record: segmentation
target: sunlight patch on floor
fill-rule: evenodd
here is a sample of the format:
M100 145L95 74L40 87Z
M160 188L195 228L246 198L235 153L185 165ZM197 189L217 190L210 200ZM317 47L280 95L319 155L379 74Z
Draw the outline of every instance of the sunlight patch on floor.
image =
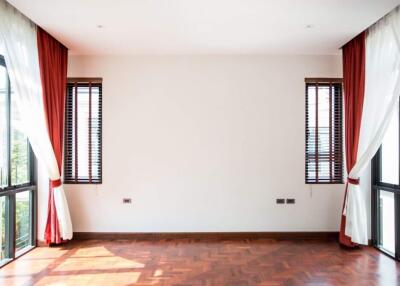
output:
M92 249L84 248L79 250L69 257L54 269L54 271L86 271L84 270L96 271L118 269L127 269L143 268L144 264L115 255L109 251L104 247L93 247Z

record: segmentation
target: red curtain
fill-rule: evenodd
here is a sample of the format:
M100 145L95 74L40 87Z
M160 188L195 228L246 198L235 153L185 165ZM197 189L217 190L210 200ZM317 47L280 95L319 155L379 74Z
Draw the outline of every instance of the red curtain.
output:
M364 98L365 78L365 32L363 32L344 46L342 50L343 56L343 73L344 95L345 125L345 141L346 163L347 172L350 172L357 160L357 155L360 131ZM339 240L342 245L349 247L354 247L358 245L351 241L351 238L345 235L346 218L342 213ZM359 181L351 180L351 184L358 184ZM345 199L346 201L347 189L348 185L346 184ZM343 203L343 208L344 210L345 203Z
M59 170L61 173L63 142L64 118L64 111L67 76L67 64L68 52L67 48L60 43L45 31L38 27L37 36L39 59L41 77L43 93L43 99L48 131L50 139L58 165ZM61 185L61 180L50 181L49 192L48 211L48 215L45 233L45 239L48 244L53 243L61 243L62 241L60 234L56 208L54 198L54 193L53 189Z

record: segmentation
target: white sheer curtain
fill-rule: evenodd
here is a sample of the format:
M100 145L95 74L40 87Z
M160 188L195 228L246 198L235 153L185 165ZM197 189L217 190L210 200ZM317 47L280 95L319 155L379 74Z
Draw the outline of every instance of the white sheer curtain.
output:
M355 165L349 173L349 178L358 179L363 171L377 151L381 144L388 126L397 106L400 92L400 12L399 7L368 29L366 41L365 92L360 134L358 150L357 161ZM368 244L367 219L366 203L360 185L354 185L349 182L347 199L345 211L346 219L346 223L345 234L350 237L353 242L361 244Z
M48 177L52 180L60 179L60 173L47 130L42 93L37 43L37 36L36 25L33 23L4 0L0 0L0 44L4 53L6 64L14 94L24 130L29 140L36 157L44 164ZM54 190L55 201L60 228L61 237L65 239L72 239L72 225L64 192L62 186Z

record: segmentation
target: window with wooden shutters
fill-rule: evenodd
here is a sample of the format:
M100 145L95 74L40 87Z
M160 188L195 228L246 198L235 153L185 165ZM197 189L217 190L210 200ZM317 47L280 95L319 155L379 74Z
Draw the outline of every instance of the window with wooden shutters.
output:
M309 184L318 183L318 184L327 183L335 184L336 183L343 183L343 144L342 140L343 136L342 115L342 79L306 79L306 137L305 156L306 160L305 165L305 182Z
M67 85L65 131L65 137L64 178L64 183L69 184L79 183L90 184L97 184L102 183L102 80L97 78L70 78Z

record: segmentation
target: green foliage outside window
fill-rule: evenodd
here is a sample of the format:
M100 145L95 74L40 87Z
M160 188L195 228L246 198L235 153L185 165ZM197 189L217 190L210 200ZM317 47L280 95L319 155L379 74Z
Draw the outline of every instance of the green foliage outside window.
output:
M29 154L27 137L17 130L13 130L12 138L11 157L11 179L12 185L16 185L23 184L29 182L29 161L28 154Z
M29 196L25 199L21 200L17 200L16 205L16 246L17 250L21 249L29 245L30 239L30 211Z

